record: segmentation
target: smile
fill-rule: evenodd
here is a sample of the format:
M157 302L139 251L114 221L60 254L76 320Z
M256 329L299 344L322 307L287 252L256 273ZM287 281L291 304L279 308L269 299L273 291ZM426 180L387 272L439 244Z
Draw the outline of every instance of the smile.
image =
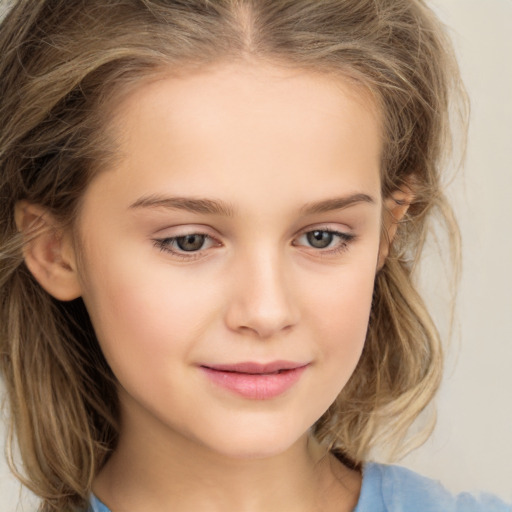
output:
M256 400L268 400L283 394L293 386L300 378L302 374L309 364L280 361L266 364L247 362L230 365L201 365L200 368L211 382L245 398Z

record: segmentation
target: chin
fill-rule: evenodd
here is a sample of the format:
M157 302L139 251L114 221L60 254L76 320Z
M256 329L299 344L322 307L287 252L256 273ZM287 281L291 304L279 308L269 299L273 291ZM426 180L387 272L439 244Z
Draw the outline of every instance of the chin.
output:
M288 428L283 425L276 427L275 423L270 422L266 425L256 424L251 427L245 428L230 428L228 433L225 431L218 432L210 431L208 441L204 444L219 455L229 458L236 459L263 459L276 457L286 452L307 438L308 428L301 429L293 428Z
M298 440L294 440L292 443L278 443L266 441L259 443L234 443L229 446L221 446L217 444L214 449L220 455L227 458L238 460L260 460L278 457L288 451L296 444Z

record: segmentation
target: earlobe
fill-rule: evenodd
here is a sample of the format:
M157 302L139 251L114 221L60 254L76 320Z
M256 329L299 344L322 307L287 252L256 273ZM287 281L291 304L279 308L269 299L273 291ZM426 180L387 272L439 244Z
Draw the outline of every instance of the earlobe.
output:
M45 290L58 300L67 301L80 297L81 293L75 262L75 253L70 236L61 229L53 218L44 208L26 201L21 201L16 204L15 211L15 220L19 231L23 234L24 240L23 254L26 265L34 277Z
M384 200L383 217L383 225L378 257L377 270L380 270L384 265L389 254L391 245L396 235L399 224L404 218L414 198L414 194L412 190L408 185L394 191L394 192Z

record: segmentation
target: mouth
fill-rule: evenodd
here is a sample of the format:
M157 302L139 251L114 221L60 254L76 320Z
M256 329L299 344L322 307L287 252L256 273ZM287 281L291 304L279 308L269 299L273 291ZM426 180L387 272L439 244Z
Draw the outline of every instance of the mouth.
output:
M297 383L309 364L286 361L277 361L264 364L252 362L245 362L223 365L201 365L200 368L211 383L230 392L248 399L259 400L268 400L282 395Z
M270 363L242 362L233 364L219 365L203 365L204 368L208 368L216 371L227 372L251 374L257 375L268 374L276 374L278 373L296 369L307 365L307 363L301 363L286 361L275 361Z

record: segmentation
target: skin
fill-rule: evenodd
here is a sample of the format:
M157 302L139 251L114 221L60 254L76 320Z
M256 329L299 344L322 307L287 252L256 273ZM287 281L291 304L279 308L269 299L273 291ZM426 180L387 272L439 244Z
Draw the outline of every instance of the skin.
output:
M26 251L27 265L47 290L60 299L82 295L107 360L118 379L122 419L119 446L95 481L94 492L115 512L139 510L270 511L352 510L359 495L361 476L345 467L308 438L308 430L338 395L354 370L364 345L376 272L388 250L381 240L382 223L392 238L396 225L382 214L386 207L397 220L406 208L380 196L381 118L366 92L341 79L259 63L219 64L203 72L178 78L167 76L139 86L120 101L109 129L119 142L120 159L113 167L97 175L85 193L78 222L78 247L69 233L41 238ZM278 360L294 361L306 366L297 382L284 393L269 399L245 398L212 382L200 366L246 362L266 363ZM168 199L177 197L218 201L229 211L206 212L188 211ZM19 226L33 218L46 218L34 206L22 204L16 213ZM179 247L176 237L199 234L199 248L188 252ZM325 247L312 246L313 231L329 244ZM323 211L303 211L314 203L323 203ZM353 201L343 205L325 202L339 198Z

